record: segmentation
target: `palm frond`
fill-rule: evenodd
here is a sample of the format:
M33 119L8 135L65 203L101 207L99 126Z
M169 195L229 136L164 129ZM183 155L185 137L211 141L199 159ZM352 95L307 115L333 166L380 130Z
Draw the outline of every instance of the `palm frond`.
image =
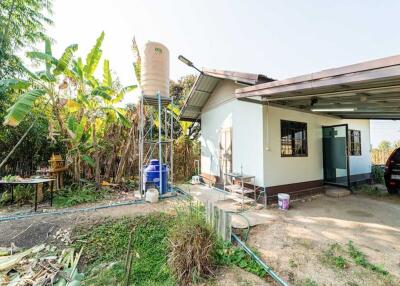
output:
M111 100L112 99L111 95L113 91L110 87L103 86L99 86L95 88L94 88L91 93L92 96L99 96L107 100Z
M117 96L112 99L111 102L112 103L114 104L120 102L128 92L130 92L136 89L137 87L137 85L129 85L131 86L127 86L121 89Z
M2 79L4 80L0 80L0 87L6 88L7 89L20 90L25 89L30 86L30 85L29 81L17 79Z
M105 36L104 31L103 31L99 37L97 39L95 44L89 53L86 58L86 63L84 67L84 71L87 78L93 77L92 76L99 62L102 55L102 53L101 46Z
M33 106L36 100L45 94L47 92L43 89L33 89L21 95L18 99L15 104L10 107L7 111L8 111L7 115L5 116L5 120L3 124L15 127L24 119L27 114L31 112Z
M109 66L109 60L105 59L104 61L103 68L103 85L111 87L112 83L112 78Z
M135 58L133 66L134 68L134 72L138 83L142 82L141 81L141 59L139 49L135 39L135 36L132 41L132 50Z
M28 57L35 60L41 60L45 62L46 64L49 63L54 64L52 65L57 65L58 61L58 60L51 55L49 55L45 53L36 51L31 51L33 52L28 52L26 53L27 57Z
M72 44L65 49L62 55L58 61L58 63L55 70L54 69L54 74L58 75L65 71L68 66L70 65L74 52L77 51L78 47L78 45L76 44Z

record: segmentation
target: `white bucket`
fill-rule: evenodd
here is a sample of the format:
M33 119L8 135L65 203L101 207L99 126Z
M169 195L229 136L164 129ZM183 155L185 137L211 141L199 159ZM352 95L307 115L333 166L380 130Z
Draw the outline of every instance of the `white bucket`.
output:
M278 193L278 208L282 210L287 210L289 209L290 195L285 193Z
M200 176L192 176L191 184L200 184Z
M145 197L145 201L147 202L154 203L158 202L159 198L159 193L157 189L153 189L151 188L146 191Z

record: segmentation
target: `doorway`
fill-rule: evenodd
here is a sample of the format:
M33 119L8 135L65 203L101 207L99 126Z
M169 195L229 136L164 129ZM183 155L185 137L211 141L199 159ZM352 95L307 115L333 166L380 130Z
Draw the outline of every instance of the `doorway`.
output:
M350 188L350 171L348 149L348 124L340 124L342 125L324 126L322 127L323 135L323 153L324 183L334 185Z

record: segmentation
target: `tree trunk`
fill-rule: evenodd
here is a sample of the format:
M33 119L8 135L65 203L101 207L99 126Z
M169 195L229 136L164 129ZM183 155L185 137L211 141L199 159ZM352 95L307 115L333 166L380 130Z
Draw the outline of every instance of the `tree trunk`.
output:
M0 166L0 170L3 167L10 157L15 151L19 145L20 145L27 135L34 125L36 121L35 119L32 123L20 139L17 143L12 149L1 163Z
M114 164L118 150L118 147L120 146L115 146L116 144L113 145L113 151L112 149L111 155L109 155L104 176L106 179L110 179L112 168ZM117 130L113 136L111 136L110 140L113 140L113 142L119 142L119 138L121 134L122 127L123 126L119 125Z
M129 152L132 141L132 140L134 137L134 133L135 125L132 125L127 138L125 147L121 157L120 162L118 166L117 174L116 179L116 183L120 183L125 172L126 164L128 157Z
M95 180L98 186L99 187L101 183L100 174L100 168L99 155L97 143L96 128L96 119L94 119L93 126L93 134L92 132L93 140L94 155L95 163Z

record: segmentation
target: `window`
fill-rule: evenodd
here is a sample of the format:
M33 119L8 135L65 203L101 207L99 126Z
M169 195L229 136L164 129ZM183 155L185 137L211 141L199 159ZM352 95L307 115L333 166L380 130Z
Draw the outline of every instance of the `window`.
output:
M358 130L349 130L348 139L349 137L349 144L348 142L349 148L349 155L352 156L361 156L361 132Z
M307 140L307 124L305 123L281 120L281 157L289 157L306 156L308 155Z

